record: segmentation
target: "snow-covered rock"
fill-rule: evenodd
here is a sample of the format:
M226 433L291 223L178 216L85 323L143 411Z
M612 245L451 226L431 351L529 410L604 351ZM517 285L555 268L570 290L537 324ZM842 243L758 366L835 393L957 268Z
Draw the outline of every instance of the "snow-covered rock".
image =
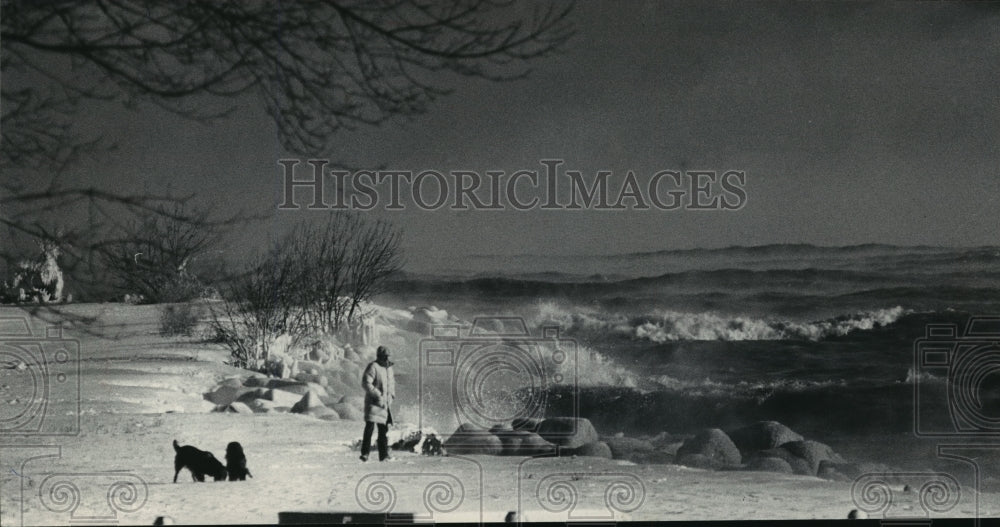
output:
M308 410L319 407L324 406L319 397L313 391L307 391L298 402L293 405L290 411L293 413L306 413Z
M364 414L362 409L348 403L337 403L332 406L332 409L337 412L341 420L356 421L364 421Z

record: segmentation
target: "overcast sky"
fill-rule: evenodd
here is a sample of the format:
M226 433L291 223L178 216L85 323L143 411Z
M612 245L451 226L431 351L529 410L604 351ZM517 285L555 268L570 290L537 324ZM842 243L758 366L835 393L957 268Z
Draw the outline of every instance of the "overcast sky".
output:
M566 167L589 173L605 168L620 176L633 169L641 179L663 169L743 170L747 174L745 207L737 211L422 211L416 208L378 213L403 225L408 259L418 264L430 257L524 253L589 254L774 243L996 245L1000 213L1000 14L999 6L951 3L659 2L580 2L572 16L578 33L561 54L535 62L529 79L505 84L456 77L453 94L439 100L425 116L340 136L338 150L314 155L374 168L381 166L419 171L540 169L539 159L563 158ZM223 208L242 206L251 211L271 209L279 199L279 148L273 123L251 101L230 119L210 126L184 121L154 109L98 114L98 125L119 142L119 150L78 168L74 177L148 189L202 190L203 198ZM296 219L309 211L277 213L274 224Z

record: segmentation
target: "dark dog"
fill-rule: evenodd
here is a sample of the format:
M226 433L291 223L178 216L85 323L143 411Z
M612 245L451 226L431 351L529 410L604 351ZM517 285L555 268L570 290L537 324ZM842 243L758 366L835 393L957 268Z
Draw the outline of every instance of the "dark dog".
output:
M229 477L229 481L244 481L248 477L253 477L246 465L246 459L240 442L230 442L227 446L225 460L226 458L226 468Z
M435 434L429 434L425 439L422 446L422 455L440 456L446 454L441 441Z
M215 481L224 481L227 476L227 471L224 465L216 459L212 453L204 451L192 446L180 446L176 440L173 440L173 446L176 453L174 462L175 468L174 483L176 483L179 472L182 468L187 468L191 473L194 481L204 482L206 474L212 476Z

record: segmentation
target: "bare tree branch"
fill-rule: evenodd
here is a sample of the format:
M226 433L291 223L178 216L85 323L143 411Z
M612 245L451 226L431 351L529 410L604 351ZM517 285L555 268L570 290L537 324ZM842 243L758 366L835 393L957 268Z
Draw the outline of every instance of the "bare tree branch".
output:
M95 261L93 253L122 228L123 218L146 213L161 213L168 219L175 205L187 202L187 196L156 196L67 184L63 179L86 153L114 147L99 134L78 124L76 117L96 103L134 108L140 103L155 105L186 118L208 122L228 115L241 104L256 100L274 121L284 149L308 156L331 148L338 133L426 112L436 99L447 94L456 75L499 81L517 80L528 74L530 61L557 52L573 34L568 20L571 4L564 0L541 3L530 0L300 0L295 2L160 0L0 0L0 108L0 223L10 236L50 238L57 227L64 227L64 254L92 269ZM70 225L55 225L73 207L85 209L88 220ZM16 252L6 243L0 254L9 263Z
M5 0L2 5L3 72L37 70L53 81L48 89L30 88L30 95L4 86L3 99L15 110L4 114L4 130L26 129L27 109L49 110L53 124L68 124L54 116L57 105L77 109L86 99L153 102L186 117L211 120L232 110L235 96L255 91L278 124L282 144L290 151L305 153L328 147L334 133L360 124L375 125L397 115L422 114L436 97L448 92L446 72L498 80L519 78L527 72L526 62L556 51L573 33L567 21L570 3L541 4L479 0L437 1L305 0L292 3L262 2L156 2L149 0L100 0L96 2ZM25 160L27 154L42 146L23 139L3 145L3 165ZM61 60L70 60L75 67L69 71L41 67ZM205 95L214 98L216 104L205 104ZM52 132L35 131L52 140ZM71 144L64 136L57 143Z

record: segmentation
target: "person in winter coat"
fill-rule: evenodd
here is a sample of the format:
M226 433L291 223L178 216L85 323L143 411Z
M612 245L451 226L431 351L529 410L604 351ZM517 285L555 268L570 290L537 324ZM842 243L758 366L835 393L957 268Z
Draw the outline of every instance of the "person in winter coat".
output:
M365 425L361 447L361 461L367 461L370 453L373 429L377 426L378 432L377 443L380 461L392 460L388 452L387 429L392 423L391 405L395 397L395 384L389 350L384 346L378 346L376 361L367 365L362 378L362 385L365 391Z

